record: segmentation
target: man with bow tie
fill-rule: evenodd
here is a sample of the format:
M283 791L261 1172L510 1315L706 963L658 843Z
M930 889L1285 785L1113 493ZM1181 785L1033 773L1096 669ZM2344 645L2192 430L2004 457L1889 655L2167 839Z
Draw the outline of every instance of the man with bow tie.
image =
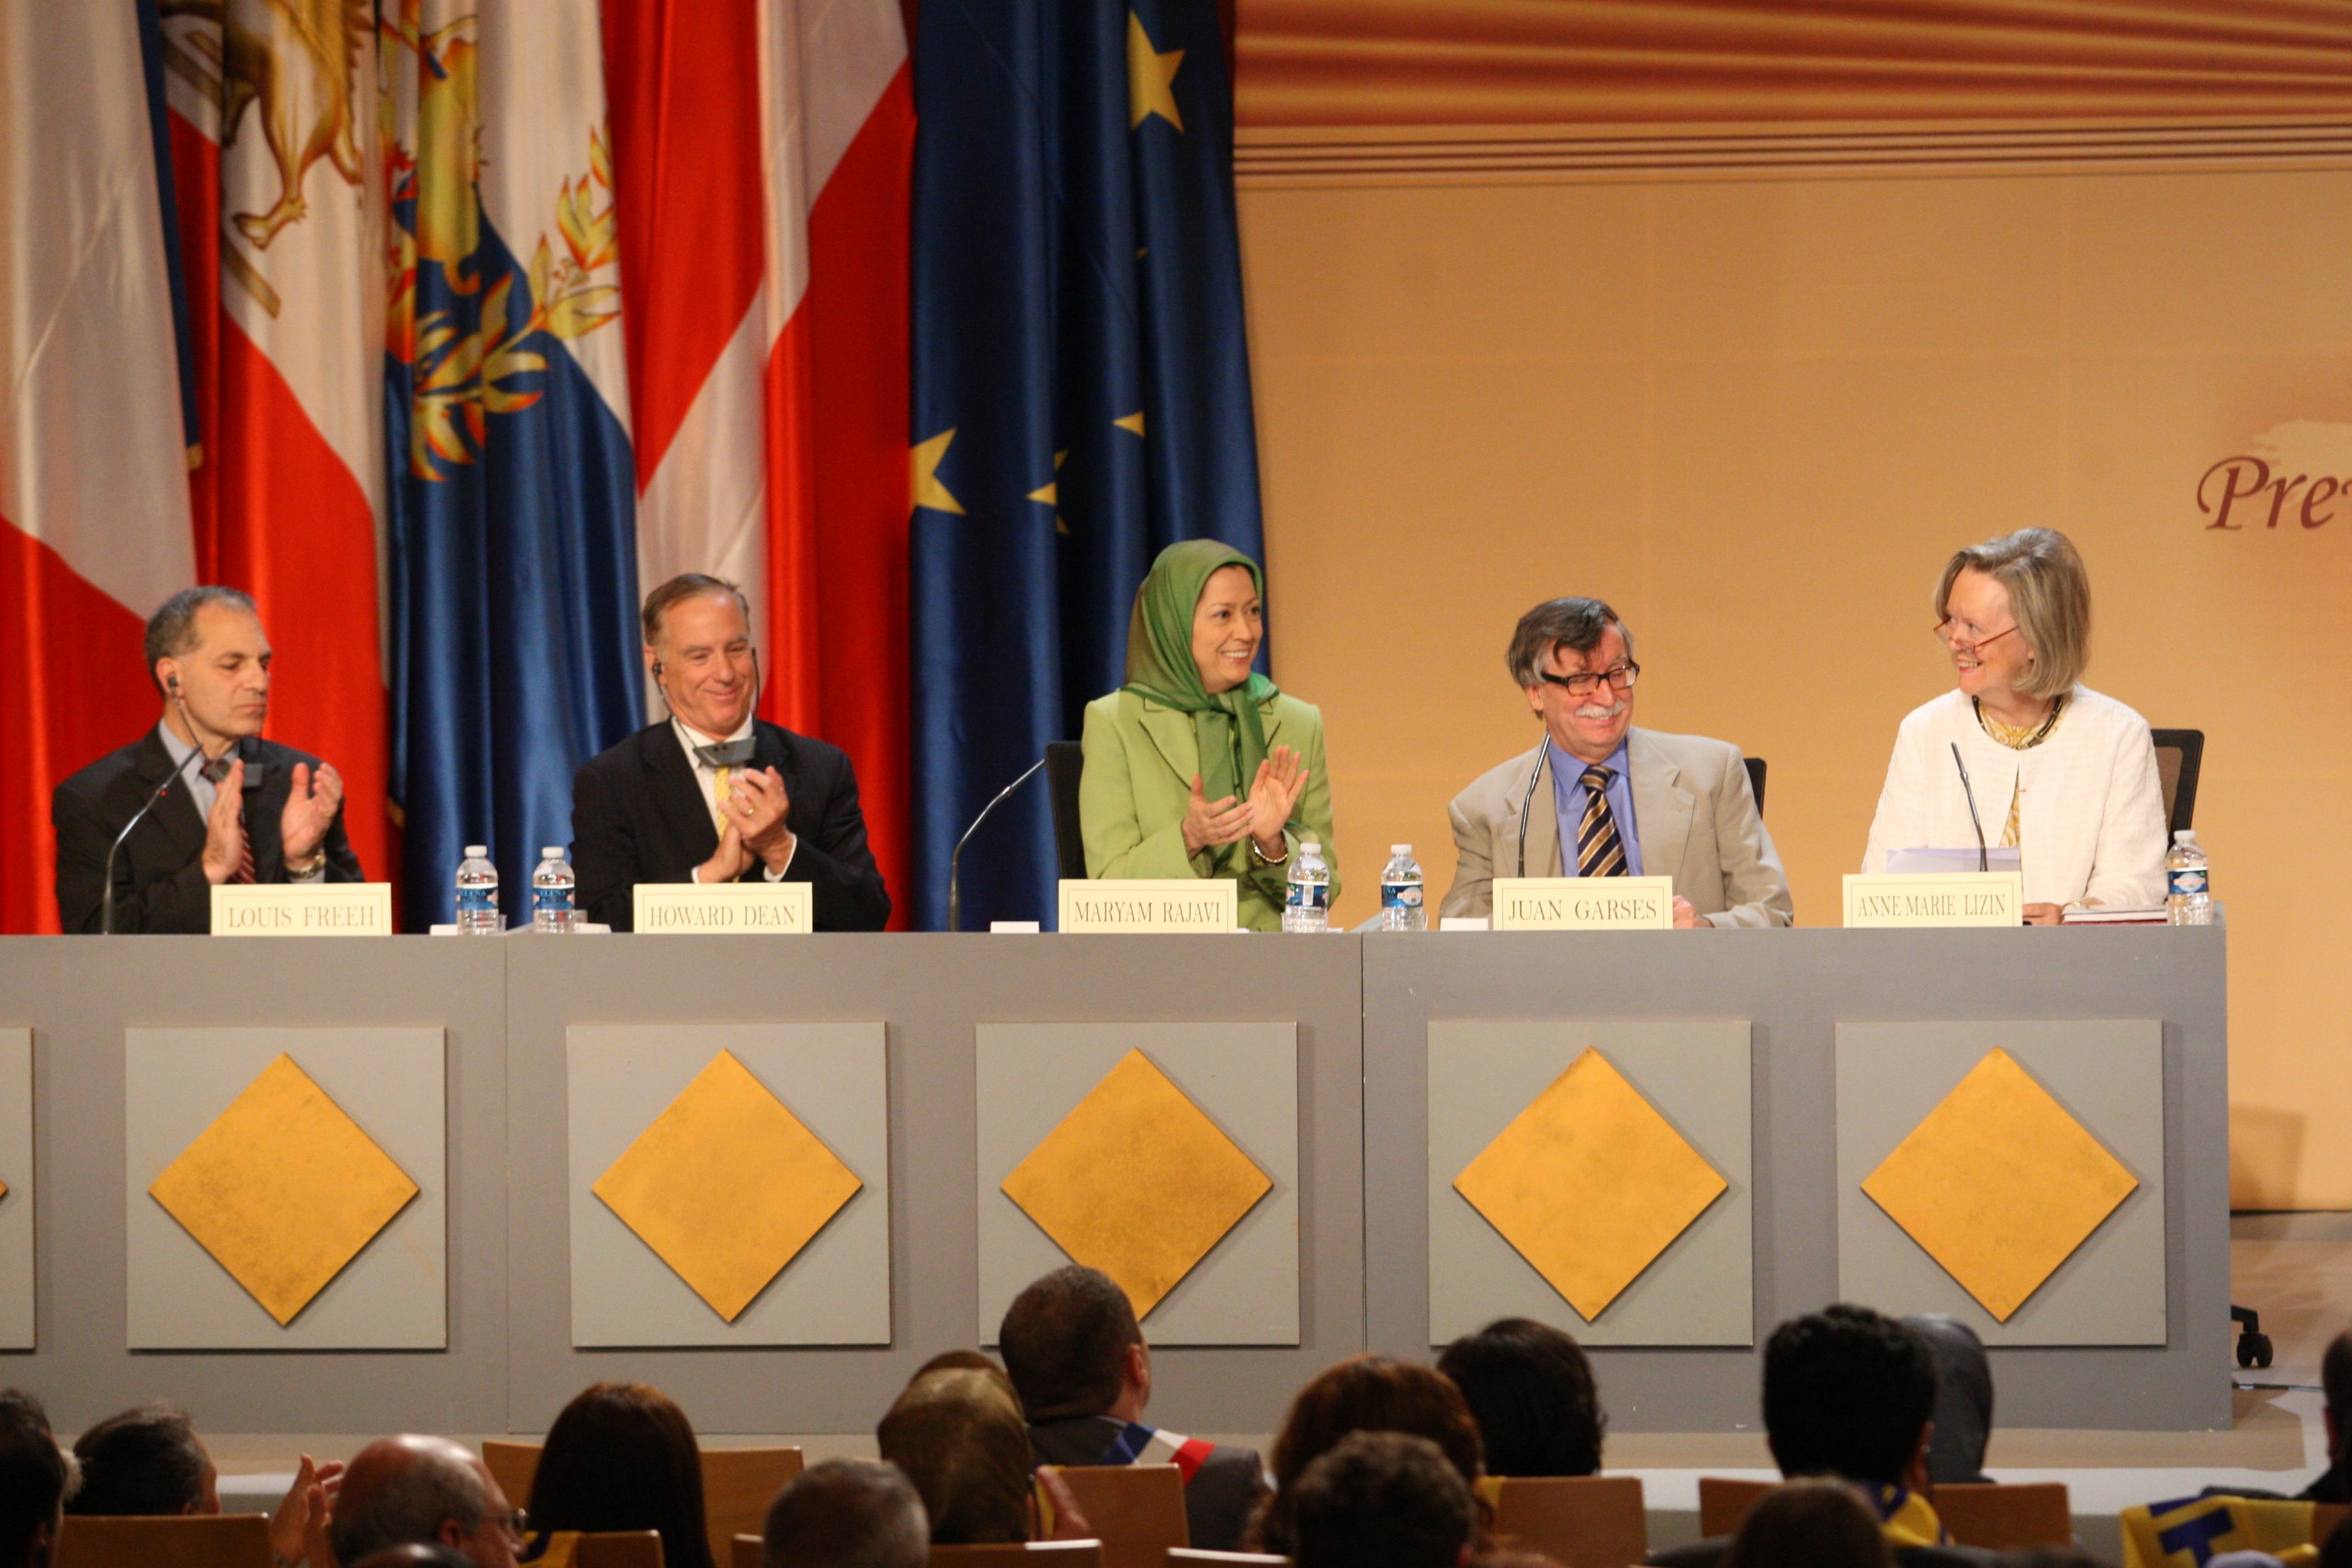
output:
M267 710L272 653L251 597L232 588L202 585L175 594L148 622L143 652L163 705L160 721L147 735L68 777L52 794L57 897L62 931L92 933L101 929L108 852L129 828L115 853L113 929L119 932L204 934L210 930L210 887L226 883L296 884L365 880L342 823L343 782L336 770L315 757L260 738Z
M589 919L625 931L633 928L633 890L639 882L797 881L810 884L813 923L818 931L879 931L888 919L890 901L868 845L852 763L840 749L754 717L759 675L745 599L736 585L714 576L687 572L656 588L645 600L641 618L645 662L670 715L591 760L575 776L572 854L579 903Z

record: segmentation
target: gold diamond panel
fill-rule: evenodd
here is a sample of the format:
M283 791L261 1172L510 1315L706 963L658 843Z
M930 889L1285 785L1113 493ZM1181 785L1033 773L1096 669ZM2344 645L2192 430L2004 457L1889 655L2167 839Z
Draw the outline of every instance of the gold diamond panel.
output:
M1457 1176L1453 1186L1586 1320L1591 1323L1722 1194L1728 1183L1597 1049L1589 1047Z
M2139 1185L2137 1179L2007 1053L1996 1048L1982 1060L1862 1183L1862 1190L1997 1320L2005 1323Z
M1132 1049L1005 1179L1001 1190L1076 1262L1102 1270L1125 1291L1140 1320L1271 1190L1272 1180L1142 1052Z
M282 1325L288 1325L419 1191L418 1186L289 1056L281 1053L149 1187L151 1196Z
M862 1180L732 1055L721 1051L595 1181L590 1189L724 1320L732 1324L863 1186Z

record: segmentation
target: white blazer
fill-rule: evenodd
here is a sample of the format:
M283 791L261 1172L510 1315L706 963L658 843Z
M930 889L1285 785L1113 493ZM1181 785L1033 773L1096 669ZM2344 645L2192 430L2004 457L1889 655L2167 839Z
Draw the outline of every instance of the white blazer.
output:
M2060 723L2040 746L2014 751L1985 734L1966 694L1951 690L1916 709L1902 721L1867 845L1864 872L1883 873L1891 853L1906 848L1972 848L1977 841L1951 747L1956 741L1967 767L1987 844L1999 842L2014 790L2018 795L2020 855L2026 902L2142 908L2161 904L2165 889L2166 818L2149 725L2134 709L2077 683Z

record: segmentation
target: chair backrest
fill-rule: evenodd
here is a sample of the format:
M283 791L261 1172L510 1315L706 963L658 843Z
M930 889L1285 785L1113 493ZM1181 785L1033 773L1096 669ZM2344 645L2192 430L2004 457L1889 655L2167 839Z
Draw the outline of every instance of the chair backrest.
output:
M1190 1547L1182 1473L1175 1465L1058 1466L1057 1472L1068 1484L1082 1516L1102 1540L1103 1568L1161 1568L1169 1550Z
M1778 1482L1702 1476L1698 1482L1700 1528L1702 1537L1728 1537L1736 1532L1748 1512L1777 1485Z
M633 1532L585 1532L577 1537L571 1568L665 1568L662 1540L656 1531Z
M2192 828L2205 734L2199 729L2155 729L2152 732L2169 833Z
M2068 1491L2064 1483L1955 1483L1935 1486L1932 1502L1946 1529L1959 1544L2000 1551L2071 1544L2074 1534Z
M718 1560L729 1562L730 1568L763 1568L763 1536L756 1534L737 1534L731 1540L731 1557Z
M1744 760L1759 818L1764 808L1768 766L1766 760L1754 756L1746 756Z
M52 1558L53 1568L272 1568L267 1518L260 1514L226 1516L141 1517L66 1517Z
M796 1446L769 1448L703 1449L700 1453L707 1529L714 1563L728 1562L735 1538L748 1534L756 1540L764 1529L767 1512L777 1493L803 1471L804 1451Z
M485 1464L514 1508L526 1508L542 1450L540 1443L491 1438L482 1443L481 1452Z
M1498 1485L1493 1530L1516 1547L1552 1558L1565 1568L1623 1568L1644 1562L1649 1553L1643 1483L1638 1476L1589 1476L1580 1477L1503 1478Z
M1096 1540L931 1547L928 1562L932 1568L1101 1568L1102 1543Z
M1239 1552L1219 1551L1197 1549L1170 1549L1165 1556L1169 1568L1182 1568L1189 1564L1203 1568L1216 1568L1218 1564L1227 1568L1288 1568L1293 1560L1285 1556Z
M1063 879L1084 879L1087 875L1083 839L1080 818L1080 789L1083 762L1081 743L1071 741L1048 741L1045 750L1058 874Z

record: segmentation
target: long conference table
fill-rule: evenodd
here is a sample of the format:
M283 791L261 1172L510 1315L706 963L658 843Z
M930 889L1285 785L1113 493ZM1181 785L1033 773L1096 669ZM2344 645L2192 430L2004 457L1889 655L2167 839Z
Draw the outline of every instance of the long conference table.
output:
M1012 1292L1066 1258L1054 1237L1105 1235L1176 1279L1144 1320L1156 1351L1154 1420L1185 1431L1272 1431L1297 1387L1334 1359L1367 1350L1416 1358L1493 1316L1554 1321L1592 1347L1609 1420L1620 1431L1753 1428L1762 1342L1778 1321L1839 1299L1962 1315L1988 1341L2005 1426L2199 1430L2230 1419L2224 930L2210 929L1198 936L921 936L0 940L0 1382L38 1391L65 1430L141 1400L168 1395L220 1433L538 1432L577 1390L600 1378L652 1382L712 1433L868 1431L918 1365L942 1349L986 1343ZM820 1145L832 1187L728 1161L734 1133L780 1106ZM251 1155L286 1221L237 1239L190 1227L225 1170ZM1125 1207L1145 1185L1239 1206L1137 1242ZM268 1270L287 1236L328 1248L328 1283L290 1298ZM662 1183L742 1210L683 1238L659 1229ZM750 1236L808 1202L814 1233L771 1278ZM353 1218L389 1161L398 1213ZM333 1104L283 1093L282 1055ZM365 1138L357 1156L321 1120L341 1112ZM1575 1163L1598 1137L1613 1164Z

